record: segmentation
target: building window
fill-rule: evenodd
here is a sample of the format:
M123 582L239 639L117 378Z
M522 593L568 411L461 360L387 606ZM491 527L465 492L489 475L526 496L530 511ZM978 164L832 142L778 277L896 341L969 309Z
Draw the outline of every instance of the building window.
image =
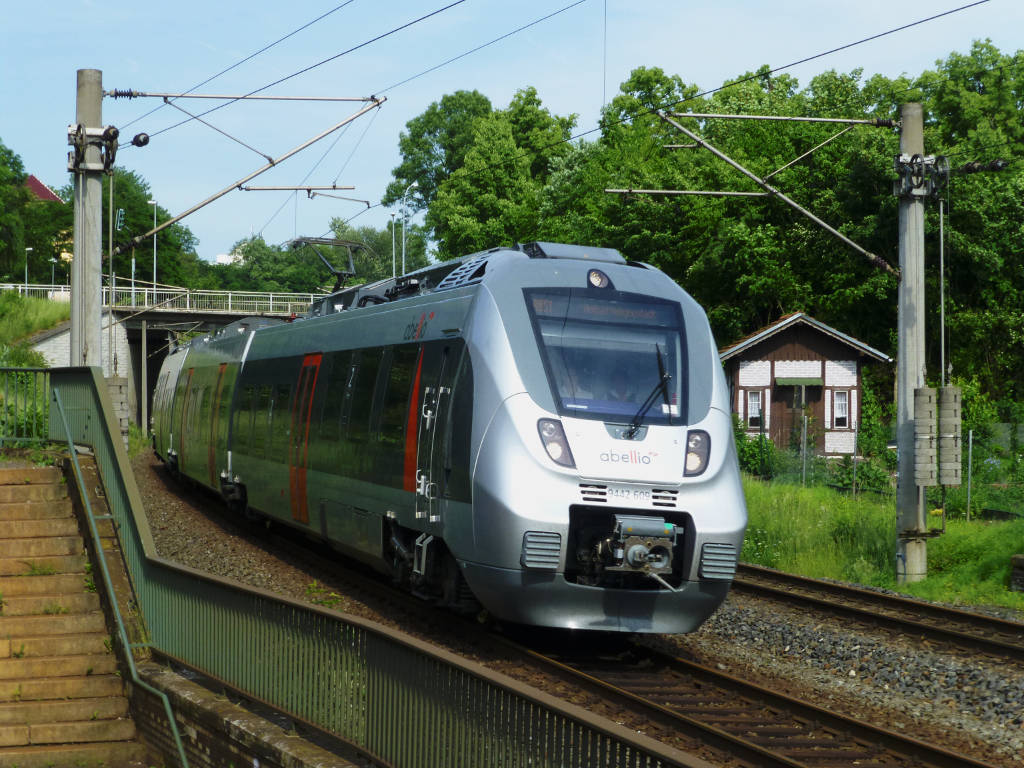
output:
M834 394L834 428L839 429L849 428L849 391L836 391Z
M747 423L749 428L759 429L762 425L761 402L761 390L748 391Z

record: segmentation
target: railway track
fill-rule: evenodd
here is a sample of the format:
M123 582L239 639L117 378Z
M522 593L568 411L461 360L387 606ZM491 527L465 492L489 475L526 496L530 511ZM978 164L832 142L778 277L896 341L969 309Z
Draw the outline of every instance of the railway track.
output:
M748 564L740 564L732 589L761 598L776 599L787 603L807 606L837 615L856 619L905 634L951 645L970 652L982 652L1024 663L1024 624L916 600L837 583L807 578Z
M561 676L616 700L624 716L649 721L654 729L680 733L725 753L745 765L793 768L833 768L894 766L920 768L984 768L990 764L811 704L686 660L673 657L639 643L617 653L582 655L577 651L531 649L520 646L520 650Z
M829 710L708 667L673 656L618 635L595 638L596 653L580 649L579 636L553 631L526 631L527 642L518 639L523 633L497 634L471 620L444 613L446 629L465 638L476 635L479 643L506 647L510 657L518 655L546 673L601 701L603 710L625 724L651 724L647 734L687 750L702 744L724 763L771 768L832 768L896 766L910 768L992 768L991 764ZM397 589L378 578L343 567L342 580L379 600L401 605L403 615L434 623L440 613L429 604ZM330 553L276 527L260 535L279 549L325 562Z
M480 660L498 660L497 668L530 683L544 677L550 682L540 686L551 693L561 689L561 695L609 718L718 765L783 766L790 768L838 768L842 766L904 766L908 768L987 767L993 765L942 747L937 748L750 683L634 643L621 636L587 638L586 647L603 646L603 652L581 651L579 635L529 632L527 645L485 630L477 624L440 611L356 569L337 568L337 558L326 548L311 547L302 538L273 525L268 532L255 525L248 530L286 558L333 571L338 582L334 587L373 598L372 602L393 604L395 613L426 630L426 634L460 637ZM563 648L537 648L537 638L562 637ZM565 641L576 645L567 652Z

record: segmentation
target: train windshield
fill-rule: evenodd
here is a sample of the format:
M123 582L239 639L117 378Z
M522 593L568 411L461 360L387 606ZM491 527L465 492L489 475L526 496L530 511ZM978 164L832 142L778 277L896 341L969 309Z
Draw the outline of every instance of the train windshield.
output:
M678 304L637 294L606 290L544 288L525 290L526 299L548 378L561 414L629 424L649 399L653 399L643 417L643 424L684 423L686 352L682 315ZM664 387L659 386L666 374L668 378Z

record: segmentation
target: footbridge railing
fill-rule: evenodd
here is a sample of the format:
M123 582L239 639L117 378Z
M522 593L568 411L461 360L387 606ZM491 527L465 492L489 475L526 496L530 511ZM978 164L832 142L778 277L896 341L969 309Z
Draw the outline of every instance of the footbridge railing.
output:
M486 766L573 768L648 768L696 764L686 755L464 659L425 644L401 632L325 608L299 602L190 569L157 556L139 494L99 370L94 368L52 369L48 379L50 437L61 439L65 428L55 414L63 413L75 443L92 446L152 648L353 745L376 761L398 768Z
M227 291L191 289L169 286L121 282L113 286L103 286L102 306L125 310L151 308L158 308L162 311L170 311L258 315L298 315L307 312L312 302L324 294L308 293ZM70 301L70 288L66 285L9 284L0 284L0 291L10 290L26 296L57 301Z

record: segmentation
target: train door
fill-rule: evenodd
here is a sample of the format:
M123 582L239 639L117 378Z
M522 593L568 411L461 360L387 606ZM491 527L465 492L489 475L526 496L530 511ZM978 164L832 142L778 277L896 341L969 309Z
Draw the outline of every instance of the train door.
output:
M304 357L297 385L291 413L288 454L290 500L292 517L296 521L308 524L309 520L306 478L308 463L308 450L311 412L316 383L323 354L312 354Z
M211 411L208 451L209 486L217 489L216 460L219 420L222 391L227 363L221 363L218 371Z
M417 367L417 379L422 387L416 457L415 489L416 493L416 518L426 518L431 522L438 522L441 518L440 504L444 489L443 453L444 431L451 402L452 380L455 368L450 346L445 342L437 342L424 345L420 363Z

